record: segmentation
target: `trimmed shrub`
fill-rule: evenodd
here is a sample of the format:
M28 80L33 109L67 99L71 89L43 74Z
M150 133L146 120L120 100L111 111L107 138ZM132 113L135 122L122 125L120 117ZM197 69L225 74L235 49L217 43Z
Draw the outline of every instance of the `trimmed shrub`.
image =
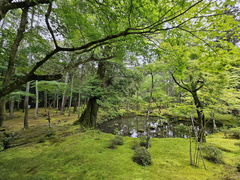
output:
M140 144L139 142L140 146L146 147L147 149L148 143L148 137L146 136L141 136L140 139ZM149 140L149 148L150 146L150 138Z
M204 157L208 160L214 163L223 163L223 158L222 151L218 148L210 144L206 144L203 148Z
M148 150L144 147L137 147L135 150L135 154L133 158L133 161L140 165L147 166L151 164L152 163L151 159L151 155Z
M120 136L115 136L114 138L110 140L110 144L109 148L114 149L116 149L116 146L119 145L123 145L124 143L124 141L122 137Z
M136 140L133 141L132 149L134 150L139 147L140 147L140 143Z

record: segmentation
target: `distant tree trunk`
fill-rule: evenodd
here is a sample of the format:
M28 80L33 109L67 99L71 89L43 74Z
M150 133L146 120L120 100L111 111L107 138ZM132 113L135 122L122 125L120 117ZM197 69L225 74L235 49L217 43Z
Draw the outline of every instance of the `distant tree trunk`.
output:
M48 96L46 88L44 91L44 104L45 112L46 112L48 105L47 107Z
M81 100L81 96L80 91L79 89L78 96L78 119L80 116L80 110Z
M211 118L213 122L213 132L218 132L217 125L216 127L216 122L213 110L211 113Z
M20 100L18 100L17 103L17 111L21 110L20 109Z
M146 121L147 127L147 143L146 141L147 145L147 150L150 146L150 127L149 118L151 110L153 98L152 97L154 86L154 77L152 72L150 73L151 77L151 83L150 96L148 108Z
M12 99L10 100L9 111L10 113L9 118L14 118L14 103L15 103L14 99Z
M73 113L76 113L77 112L78 102L76 99L73 104L74 108L73 109Z
M5 103L5 97L1 97L0 100L0 128L2 126L6 116Z
M38 81L36 79L35 83L36 85L35 89L36 93L36 100L35 107L34 118L37 118L38 111L39 99L38 85Z
M59 101L58 92L56 95L56 114L59 108Z
M72 103L72 98L73 90L74 76L74 72L73 72L71 85L71 89L69 103L69 109L68 116L70 116L71 109Z
M66 88L63 93L62 101L61 106L61 113L59 114L64 115L66 100L67 98L65 94L66 94ZM65 77L65 83L67 87L69 76L68 72Z
M30 96L26 95L24 101L24 129L28 129L28 109L29 101L29 97ZM26 93L29 93L30 85L29 81L26 86Z

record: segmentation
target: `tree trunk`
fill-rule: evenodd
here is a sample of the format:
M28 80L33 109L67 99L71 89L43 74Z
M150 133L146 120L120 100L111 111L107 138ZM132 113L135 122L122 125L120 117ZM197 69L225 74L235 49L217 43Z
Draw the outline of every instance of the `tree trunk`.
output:
M87 107L86 108L79 119L77 121L76 120L74 124L80 124L85 127L96 127L96 123L98 110L99 106L97 103L97 98L95 97L91 98L90 98L87 104Z
M61 113L59 114L64 115L66 100L67 98L65 94L66 94L66 90L64 90L62 99L61 108ZM67 72L65 79L65 83L67 87L69 77L68 73Z
M22 11L21 20L19 28L18 28L16 37L14 41L10 50L10 52L8 61L8 65L6 73L5 73L2 85L2 89L8 86L10 82L11 78L14 73L14 70L15 60L20 43L22 40L23 39L26 26L27 22L28 8L24 8ZM2 95L0 101L1 99L0 106L0 127L1 127L6 116L5 107L5 95ZM3 13L2 8L0 5L0 14ZM0 21L1 19L1 14L0 16Z
M78 98L78 119L80 117L80 113L81 107L80 108L81 104L81 96L80 91L79 89Z
M154 78L153 73L150 73L151 77L151 83L150 96L148 108L146 121L147 129L147 140L146 144L147 142L147 147L145 148L149 149L150 147L150 127L149 118L151 111L152 104L153 98L152 98L154 86Z
M45 113L46 111L48 106L47 105L47 101L48 97L47 99L48 94L47 96L47 90L45 88L44 93L44 103Z
M205 118L203 110L203 106L199 99L196 91L192 91L194 92L191 92L192 96L193 96L194 102L196 109L198 117L198 123L199 127L198 140L200 142L206 142L205 124Z
M98 97L91 97L88 101L86 109L84 111L81 116L78 120L73 123L76 124L80 124L85 127L96 127L97 115L99 107L99 105L97 103L97 99L100 99L99 95ZM104 77L105 75L105 69L106 71L105 63L107 62L101 61L98 63L98 67L97 74L98 78L102 81L101 87L105 87Z
M36 91L36 102L35 107L34 118L37 118L38 110L39 97L38 86L38 82L37 79L35 83L36 85L35 89Z
M14 99L11 99L10 101L9 110L10 114L9 116L10 120L12 118L14 118L14 103L15 103Z
M72 98L73 90L74 76L74 72L73 72L71 85L71 89L69 103L69 109L68 116L70 116L71 109L72 103Z
M28 108L29 102L29 97L30 96L26 95L24 101L24 129L28 129L28 110L29 106ZM30 82L28 82L26 86L26 93L29 93L30 86Z
M6 116L5 103L5 97L1 97L0 100L0 128L2 126Z
M73 109L73 113L76 113L77 112L78 102L76 99L73 104L74 108Z

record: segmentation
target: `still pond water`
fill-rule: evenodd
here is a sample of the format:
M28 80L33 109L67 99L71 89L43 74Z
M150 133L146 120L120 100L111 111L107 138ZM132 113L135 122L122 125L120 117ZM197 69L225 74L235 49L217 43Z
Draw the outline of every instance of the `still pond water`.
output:
M172 122L169 120L162 119L158 117L149 117L149 123L146 122L146 116L134 116L132 117L126 117L116 118L112 120L104 122L99 125L99 129L104 132L108 133L117 134L124 136L134 137L138 137L142 136L147 135L147 133L146 129L148 123L149 125L149 131L150 137L166 138L169 137L182 137L187 138L189 135L189 128L190 122L183 122L185 121L177 122ZM207 133L211 133L212 126L211 126L207 128ZM195 130L199 129L196 125Z

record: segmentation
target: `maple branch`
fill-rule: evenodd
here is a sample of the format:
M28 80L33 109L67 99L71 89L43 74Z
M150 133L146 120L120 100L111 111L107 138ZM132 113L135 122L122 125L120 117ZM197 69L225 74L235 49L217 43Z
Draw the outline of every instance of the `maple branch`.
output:
M55 47L57 48L58 46L55 36L49 22L49 18L52 10L52 3L50 3L48 7L47 13L45 15L45 21L47 25L47 27L49 31L54 42Z

